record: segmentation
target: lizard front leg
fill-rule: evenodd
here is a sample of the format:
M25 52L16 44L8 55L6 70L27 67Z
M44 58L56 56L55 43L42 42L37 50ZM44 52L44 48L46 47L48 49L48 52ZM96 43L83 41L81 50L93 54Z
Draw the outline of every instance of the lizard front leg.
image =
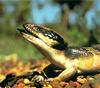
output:
M75 67L71 67L66 69L62 72L61 72L57 78L58 79L66 81L68 81L70 78L71 77L77 73L75 72L77 72Z

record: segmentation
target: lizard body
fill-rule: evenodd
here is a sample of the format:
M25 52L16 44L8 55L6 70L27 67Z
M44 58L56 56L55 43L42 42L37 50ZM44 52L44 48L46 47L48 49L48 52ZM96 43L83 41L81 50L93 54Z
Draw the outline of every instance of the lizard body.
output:
M31 43L38 49L39 49L41 53L45 55L50 62L58 66L63 69L64 69L57 78L63 80L67 80L73 75L77 73L78 74L82 74L88 72L100 72L100 45L95 47L69 47L62 37L58 33L53 30L46 27L32 24L28 23L27 24L23 24L24 28L23 30L19 29L20 32L23 37Z

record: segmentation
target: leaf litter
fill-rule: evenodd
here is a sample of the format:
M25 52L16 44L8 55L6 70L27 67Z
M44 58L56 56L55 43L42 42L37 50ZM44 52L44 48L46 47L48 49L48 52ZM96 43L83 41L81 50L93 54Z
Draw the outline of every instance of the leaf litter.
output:
M2 58L0 58L1 59L3 59L4 60L0 62L0 88L100 88L100 74L86 75L78 75L77 77L77 75L73 77L67 82L66 82L59 80L55 79L55 77L56 77L60 74L62 70L51 64L50 63L49 61L45 59L40 60L28 59L30 60L26 63L22 60L19 59L16 54L12 54L7 56L6 56ZM49 80L50 78L54 80L51 81Z

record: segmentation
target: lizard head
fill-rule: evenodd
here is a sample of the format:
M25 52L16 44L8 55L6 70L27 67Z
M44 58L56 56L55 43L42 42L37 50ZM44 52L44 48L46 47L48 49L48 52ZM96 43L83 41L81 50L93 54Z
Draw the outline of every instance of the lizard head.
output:
M53 30L49 29L51 28L46 28L46 27L33 24L29 23L23 25L24 29L18 29L23 37L33 44L34 45L38 47L42 47L42 43L43 44L46 46L51 47L58 50L64 50L67 44L65 43L63 38L57 33Z

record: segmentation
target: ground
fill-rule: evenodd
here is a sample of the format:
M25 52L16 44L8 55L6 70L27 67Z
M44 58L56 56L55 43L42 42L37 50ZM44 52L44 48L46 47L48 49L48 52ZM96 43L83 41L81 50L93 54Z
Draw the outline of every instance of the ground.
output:
M44 68L51 64L50 63L46 58L42 60L37 60L29 59L28 62L24 62L23 60L18 59L16 54L13 54L3 57L3 59L0 63L0 87L2 88L6 87L7 88L100 88L100 74L86 75L80 75L72 77L69 81L66 82L58 80L53 78L53 80L50 80L50 78L48 78L48 76L50 77L51 74L51 76L52 77L57 76L60 71L61 70L56 71L55 69L55 73L54 71L49 71L50 67L45 70L50 72L45 72ZM54 76L52 73L56 74Z

